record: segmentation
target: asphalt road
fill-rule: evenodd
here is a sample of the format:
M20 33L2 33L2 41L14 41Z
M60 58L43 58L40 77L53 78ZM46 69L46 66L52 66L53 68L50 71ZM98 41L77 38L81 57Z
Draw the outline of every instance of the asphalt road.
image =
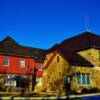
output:
M84 97L83 100L100 100L100 95L98 96L94 96Z
M100 100L100 95L96 96L91 96L78 98L72 98L68 100ZM64 99L67 100L69 99Z

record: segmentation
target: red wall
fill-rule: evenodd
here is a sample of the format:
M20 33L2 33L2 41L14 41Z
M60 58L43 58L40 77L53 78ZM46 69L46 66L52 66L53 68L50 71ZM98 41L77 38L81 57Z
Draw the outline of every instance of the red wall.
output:
M20 59L23 59L21 57L7 56L0 55L0 73L6 73L4 74L8 73L11 74L9 73L14 74L29 74L30 70L31 69L32 69L32 73L34 73L34 68L36 67L37 68L39 63L34 61L34 59L30 58L23 58L25 61L25 67L23 68L20 67ZM9 66L4 66L3 64L3 60L5 57L9 58L10 63ZM43 72L41 71L37 71L36 76L42 76Z

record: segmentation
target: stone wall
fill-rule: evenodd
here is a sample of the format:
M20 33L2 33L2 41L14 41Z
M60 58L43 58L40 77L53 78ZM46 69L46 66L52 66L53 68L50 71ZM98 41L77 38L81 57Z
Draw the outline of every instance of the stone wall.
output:
M94 67L78 66L73 66L68 63L69 62L65 60L61 55L57 53L53 60L52 60L50 64L49 64L47 69L43 69L45 70L45 73L43 77L43 86L49 90L50 90L49 88L51 83L53 82L58 78L64 74L65 78L67 75L71 75L73 76L71 84L71 89L74 90L74 89L76 90L80 90L85 87L86 88L90 88L95 87L100 88L100 79L99 74L100 76L100 70L98 69L96 69L96 67L100 68L100 64L99 51L100 50L92 48L90 49L84 50L77 53L79 54L89 61L93 64L94 64ZM75 73L89 73L91 78L90 85L86 86L81 86L77 85L77 79ZM50 59L54 54L53 52L49 54L48 54L46 59L44 63L44 67L47 64ZM57 62L57 57L59 57L59 62Z
M78 52L79 56L80 55L92 63L97 66L100 66L100 50L92 48Z
M91 70L92 74L92 79L93 77L95 87L100 88L100 50L98 49L92 48L90 49L89 49L78 52L80 55L89 61L93 64L94 64L94 67L90 69L93 69ZM86 70L86 72L87 72L87 71Z
M52 87L51 88L51 83L54 87L54 85L57 80L59 85L59 80L61 80L60 83L64 80L61 79L65 78L65 76L69 73L67 71L69 70L70 73L70 70L68 66L69 66L68 62L66 62L64 58L63 58L58 54L56 54L54 58L50 64L49 65L47 69L46 70L46 74L44 74L43 79L43 86L48 90L46 91L50 91ZM59 56L59 61L57 61L57 60ZM48 54L48 58L51 58L49 56ZM63 82L62 84L64 84Z

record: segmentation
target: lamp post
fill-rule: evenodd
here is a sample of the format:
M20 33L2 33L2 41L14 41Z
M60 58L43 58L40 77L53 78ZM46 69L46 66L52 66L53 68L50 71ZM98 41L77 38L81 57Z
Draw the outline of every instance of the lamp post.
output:
M69 98L71 87L71 85L72 75L67 75L66 80L66 85L65 83L66 87L65 85L66 89L66 93L67 99L68 100Z

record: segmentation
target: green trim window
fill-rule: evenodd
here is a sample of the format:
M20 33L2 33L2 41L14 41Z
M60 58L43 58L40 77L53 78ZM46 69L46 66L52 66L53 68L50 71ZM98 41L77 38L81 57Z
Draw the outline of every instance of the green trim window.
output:
M90 76L91 75L87 74L87 84L90 84Z
M36 79L36 83L40 83L42 81L42 77L37 77Z
M25 68L25 61L26 60L22 59L20 61L20 66L21 68Z
M84 73L77 73L77 84L80 85L89 85L90 83L90 74Z
M79 72L77 75L77 83L80 84L81 84L81 74Z

